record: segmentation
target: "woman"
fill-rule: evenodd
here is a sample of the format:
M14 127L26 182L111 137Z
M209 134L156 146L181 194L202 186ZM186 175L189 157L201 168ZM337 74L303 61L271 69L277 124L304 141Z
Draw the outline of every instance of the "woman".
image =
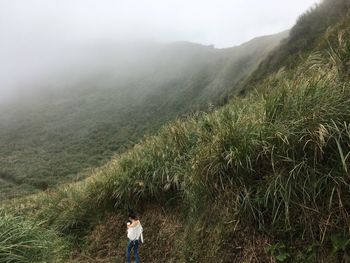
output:
M127 253L127 262L130 263L131 251L133 247L134 250L134 254L136 262L136 263L140 263L139 262L138 248L140 243L143 243L143 229L137 214L132 212L129 216L129 220L127 223L127 234L128 240Z

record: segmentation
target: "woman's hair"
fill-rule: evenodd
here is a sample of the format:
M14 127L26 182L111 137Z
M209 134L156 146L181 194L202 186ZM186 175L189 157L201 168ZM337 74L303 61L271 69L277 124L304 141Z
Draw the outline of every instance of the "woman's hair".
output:
M133 212L132 212L130 213L129 214L129 218L134 219L132 220L137 220L139 218L137 213Z

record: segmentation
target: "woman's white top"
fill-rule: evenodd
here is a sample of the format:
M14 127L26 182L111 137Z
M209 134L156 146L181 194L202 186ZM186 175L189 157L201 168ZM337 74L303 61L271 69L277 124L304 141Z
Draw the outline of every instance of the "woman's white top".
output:
M139 240L141 239L142 244L143 242L143 233L142 235L143 229L141 223L138 223L136 226L128 228L127 231L127 235L128 239L132 241Z

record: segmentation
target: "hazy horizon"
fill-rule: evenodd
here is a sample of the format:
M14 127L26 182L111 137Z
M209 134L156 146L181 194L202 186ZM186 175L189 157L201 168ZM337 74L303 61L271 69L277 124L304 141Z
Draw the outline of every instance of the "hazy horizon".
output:
M315 0L300 0L284 2L273 0L262 1L254 0L249 1L239 0L232 1L224 0L163 1L159 0L142 1L132 0L126 1L64 0L58 2L39 0L12 0L0 2L0 33L2 38L0 48L0 101L10 94L19 86L30 86L33 79L39 79L60 68L70 66L71 61L84 60L91 46L102 45L105 53L113 43L128 41L149 41L162 43L185 41L206 45L213 45L218 48L237 46L256 37L278 33L291 28L302 13L319 1Z

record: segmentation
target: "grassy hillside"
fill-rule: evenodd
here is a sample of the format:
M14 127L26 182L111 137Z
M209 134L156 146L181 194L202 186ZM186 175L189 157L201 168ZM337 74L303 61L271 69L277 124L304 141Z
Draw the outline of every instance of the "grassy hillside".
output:
M285 67L288 69L292 69L296 67L309 56L310 52L316 49L326 49L328 44L324 42L325 33L328 29L339 21L343 17L347 15L349 11L350 3L348 0L325 0L299 17L299 18L295 26L291 29L289 38L285 39L277 49L269 55L250 76L244 85L245 86L254 85L261 81L269 75L279 70L280 68ZM243 92L247 92L247 88L241 92Z
M140 140L142 136L155 132L163 124L195 109L207 109L209 103L220 104L237 82L245 78L280 40L286 33L259 38L240 46L222 50L190 43L176 43L160 45L154 44L129 48L124 52L123 46L97 46L87 52L88 59L80 64L69 62L67 71L57 73L27 85L38 86L22 90L22 97L8 105L1 108L0 119L0 200L49 188L58 184L83 178L88 173L87 168L99 166L108 161L116 153L120 153Z
M31 222L21 217L16 216L16 217L10 215L3 211L0 211L1 220L0 221L1 234L0 239L0 261L3 262L51 262L60 261L67 257L67 251L65 249L64 243L54 231L48 230L41 226L38 226L38 222Z
M57 190L18 200L8 202L6 210L25 217L29 220L44 221L42 226L53 230L67 241L60 248L71 247L74 251L66 262L123 262L125 243L124 216L129 208L139 211L144 224L146 241L142 248L142 258L147 262L319 262L329 263L349 262L350 241L349 237L350 185L350 85L348 73L350 53L350 16L344 16L324 32L323 37L330 44L324 49L314 49L296 68L281 70L268 76L255 90L244 97L234 99L222 108L180 119L161 128L156 135L147 137L125 153L115 156L113 160L92 172L89 178L77 183L64 185Z

